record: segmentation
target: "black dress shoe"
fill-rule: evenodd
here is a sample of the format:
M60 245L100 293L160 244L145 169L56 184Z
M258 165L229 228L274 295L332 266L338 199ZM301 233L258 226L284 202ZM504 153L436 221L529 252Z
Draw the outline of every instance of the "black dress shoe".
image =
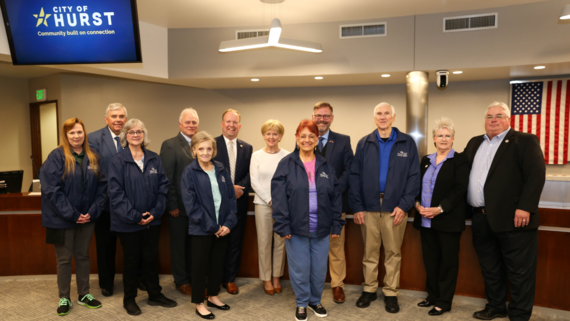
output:
M215 315L212 313L207 314L209 315L204 315L200 314L200 312L196 309L195 311L197 315L204 319L208 319L210 320L215 318Z
M113 288L107 289L103 289L105 288L101 289L101 292L103 296L108 297L113 295Z
M220 310L229 310L230 308L230 306L226 304L225 304L222 306L217 305L213 303L208 300L207 301L207 306L210 307L216 308Z
M400 309L399 307L398 300L396 296L386 296L384 297L385 307L386 311L390 313L398 313Z
M130 316L131 315L140 315L141 313L141 311L135 301L127 301L129 302L124 302L124 308Z
M473 317L478 319L485 320L491 320L495 318L505 318L507 317L507 313L503 313L499 311L487 308L483 309L485 310L478 311L473 314Z
M434 306L435 304L435 302L431 302L426 299L422 301L417 304L417 306L422 307L427 307Z
M437 316L441 315L446 312L451 311L444 309L438 310L434 307L427 313L432 316Z
M151 299L150 297L148 300L148 304L151 306L157 306L168 307L168 308L177 306L177 302L173 300L167 298L163 295L162 294L159 296Z
M368 307L370 304L370 302L375 301L377 298L377 294L375 293L365 292L363 291L361 295L357 301L356 304L357 307L362 308Z

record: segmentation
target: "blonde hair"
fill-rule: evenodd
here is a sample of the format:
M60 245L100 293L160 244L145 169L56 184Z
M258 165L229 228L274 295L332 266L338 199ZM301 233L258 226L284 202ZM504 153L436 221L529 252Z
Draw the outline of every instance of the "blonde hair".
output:
M448 129L450 131L451 131L453 138L455 134L455 129L453 121L451 119L444 117L440 118L442 119L437 119L435 122L435 126L433 129L433 135L435 138L437 131L444 129Z
M212 160L216 157L217 153L217 144L215 140L211 135L204 131L203 131L196 133L192 138L190 147L191 149L192 155L195 159L196 155L194 151L195 147L199 144L203 142L210 142L212 146L213 152L212 156Z
M148 137L148 132L144 124L141 120L137 119L131 119L126 122L126 123L122 129L120 134L119 136L121 145L124 149L126 147L128 143L126 139L127 133L129 130L135 127L140 127L144 134L143 140L142 147L146 147L150 142L149 138Z
M262 125L261 130L262 135L265 135L269 130L273 130L277 132L281 135L284 135L285 130L284 127L280 121L272 119L269 119Z
M64 173L62 177L63 178L67 175L75 173L75 168L76 160L72 153L71 146L67 137L67 133L73 129L77 123L82 126L84 133L84 141L82 145L83 152L87 157L92 165L93 170L97 176L100 176L99 159L97 155L90 149L88 141L88 137L84 123L80 119L76 118L70 118L65 121L62 128L62 137L65 139L62 139L59 148L62 148L65 158L65 166Z
M222 121L223 121L226 114L232 112L230 113L234 113L237 114L239 118L239 122L241 122L241 117L240 113L236 110L232 109L228 109L226 110L225 110L222 116Z

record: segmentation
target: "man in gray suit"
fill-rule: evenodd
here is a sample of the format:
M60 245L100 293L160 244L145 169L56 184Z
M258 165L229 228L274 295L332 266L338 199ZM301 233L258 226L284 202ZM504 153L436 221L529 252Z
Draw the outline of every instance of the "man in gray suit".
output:
M171 216L168 219L172 268L172 271L177 290L186 295L191 295L191 288L190 284L191 272L191 257L190 250L191 246L188 234L188 227L189 223L187 214L181 196L181 179L183 171L193 160L190 145L192 137L197 133L199 124L199 118L197 112L192 108L186 108L181 113L179 119L179 125L180 131L178 135L163 142L160 153L161 158L168 178L171 183L167 195L167 210Z
M115 261L117 237L110 230L110 213L109 202L107 202L103 211L95 224L95 229L99 283L103 296L111 296L113 292L115 272ZM88 135L89 146L101 156L100 165L108 172L110 161L122 148L119 142L119 134L127 120L127 110L121 103L112 103L106 108L105 121L107 126Z

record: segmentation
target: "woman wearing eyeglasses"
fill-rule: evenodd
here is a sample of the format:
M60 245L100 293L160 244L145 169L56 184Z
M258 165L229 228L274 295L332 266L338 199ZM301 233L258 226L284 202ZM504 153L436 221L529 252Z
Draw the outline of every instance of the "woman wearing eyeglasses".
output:
M426 271L426 288L428 295L426 299L417 304L421 307L435 306L427 314L432 315L440 315L451 310L458 274L460 238L465 226L465 220L467 211L466 194L469 177L469 168L465 154L455 152L452 147L454 139L455 131L453 122L447 118L440 118L433 130L433 136L436 152L430 155L424 156L421 162L421 179L420 193L416 200L416 209L418 213L414 219L414 227L420 230L423 258Z
M149 297L148 304L152 306L174 307L178 303L165 297L161 292L158 273L158 247L161 218L166 206L166 195L169 185L160 157L145 147L149 144L148 133L142 121L133 118L126 123L119 137L124 149L113 157L109 170L109 187L108 191L111 208L111 230L117 234L121 242L124 254L123 265L124 307L128 314L137 315L142 312L136 303L139 264L142 265L143 274Z

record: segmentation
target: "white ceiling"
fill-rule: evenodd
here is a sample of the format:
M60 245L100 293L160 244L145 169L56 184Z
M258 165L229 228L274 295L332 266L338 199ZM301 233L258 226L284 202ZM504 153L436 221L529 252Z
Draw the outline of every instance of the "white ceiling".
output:
M169 28L204 28L227 27L258 26L269 25L273 17L277 17L285 24L309 23L359 20L427 14L492 8L547 1L545 0L287 0L280 4L265 4L257 0L161 0L138 0L138 11L140 20L151 24Z

